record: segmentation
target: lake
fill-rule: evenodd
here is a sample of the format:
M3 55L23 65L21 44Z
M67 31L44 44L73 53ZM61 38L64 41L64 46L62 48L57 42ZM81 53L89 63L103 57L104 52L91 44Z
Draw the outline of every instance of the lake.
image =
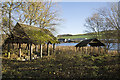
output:
M59 43L61 44L56 44L56 46L74 46L79 43ZM117 50L117 45L119 44L115 43L111 43L110 46L110 50Z

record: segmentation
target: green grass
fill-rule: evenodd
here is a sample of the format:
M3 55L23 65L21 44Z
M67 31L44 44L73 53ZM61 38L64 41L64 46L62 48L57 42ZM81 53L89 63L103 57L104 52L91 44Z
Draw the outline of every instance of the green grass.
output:
M75 35L71 36L67 36L59 37L57 38L63 38L68 39L71 38L69 39L81 38L93 38L93 36L91 35Z
M34 60L30 61L22 62L14 60L14 61L6 59L3 59L2 68L3 68L2 70L3 78L32 78L41 79L45 78L50 79L60 78L64 78L68 79L69 78L73 79L86 78L103 78L101 79L108 78L120 78L119 74L120 65L120 61L118 56L106 55L100 55L95 57L95 56L86 55L75 53L77 54L69 54L63 53L65 54L60 54L52 55L49 57L45 57L45 56L41 59Z

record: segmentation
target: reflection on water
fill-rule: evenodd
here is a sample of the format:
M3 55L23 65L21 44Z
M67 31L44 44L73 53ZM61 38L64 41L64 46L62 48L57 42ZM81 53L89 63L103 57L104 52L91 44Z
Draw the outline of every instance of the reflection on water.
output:
M59 43L61 44L56 44L56 46L74 46L79 43ZM111 43L110 46L110 50L117 50L117 45L119 44L115 43Z

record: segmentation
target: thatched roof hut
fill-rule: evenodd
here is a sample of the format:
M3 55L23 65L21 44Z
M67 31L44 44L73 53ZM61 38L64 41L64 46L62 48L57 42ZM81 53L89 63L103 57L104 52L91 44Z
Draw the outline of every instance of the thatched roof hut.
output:
M19 23L17 23L15 27L13 29L13 34L5 40L5 43L28 43L39 44L47 42L56 43L58 42L56 38L57 37L54 37L52 33L48 30L47 29L43 29L41 28L28 25Z
M88 44L93 47L105 46L105 44L104 44L97 39L95 38L91 39L87 39L82 41L75 46L76 47L84 47L88 45Z
M13 29L13 31L11 35L5 40L3 45L8 44L8 55L10 58L10 44L8 43L19 43L19 55L21 58L21 44L25 43L26 44L27 44L28 55L30 55L30 60L32 59L32 55L33 51L32 45L33 43L36 47L36 51L38 50L37 47L38 43L40 46L40 54L42 59L42 45L43 43L47 43L47 52L49 56L49 43L53 44L53 49L56 47L54 47L56 42L57 44L58 42L58 41L56 37L54 37L54 36L48 29L44 29L37 27L36 27L29 25L18 23L17 23Z

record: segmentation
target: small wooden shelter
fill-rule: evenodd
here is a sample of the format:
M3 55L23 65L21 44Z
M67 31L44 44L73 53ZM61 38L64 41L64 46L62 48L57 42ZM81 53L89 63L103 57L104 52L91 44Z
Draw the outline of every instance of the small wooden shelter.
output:
M105 44L98 40L99 39L94 38L90 39L87 39L82 41L76 45L75 46L77 51L78 46L79 47L79 51L81 47L83 52L83 47L91 46L90 47L91 50L91 47L96 47L105 46ZM87 52L87 47L86 50Z
M56 43L58 42L56 38L57 37L54 37L52 33L47 29L43 29L41 28L28 25L19 23L17 23L15 27L13 29L13 34L12 32L11 36L8 37L4 42L4 44L8 44L8 54L10 54L9 44L11 43L15 43L19 44L19 55L21 58L21 44L27 44L28 48L28 54L30 55L30 59L31 61L32 46L32 44L36 45L40 45L40 49L41 47L40 52L41 52L40 54L42 58L42 45L43 43L47 43L47 48L48 46L47 51L48 53L49 51L48 52L49 47L49 43L53 44L53 50L54 48L55 43ZM49 56L49 53L48 54Z

